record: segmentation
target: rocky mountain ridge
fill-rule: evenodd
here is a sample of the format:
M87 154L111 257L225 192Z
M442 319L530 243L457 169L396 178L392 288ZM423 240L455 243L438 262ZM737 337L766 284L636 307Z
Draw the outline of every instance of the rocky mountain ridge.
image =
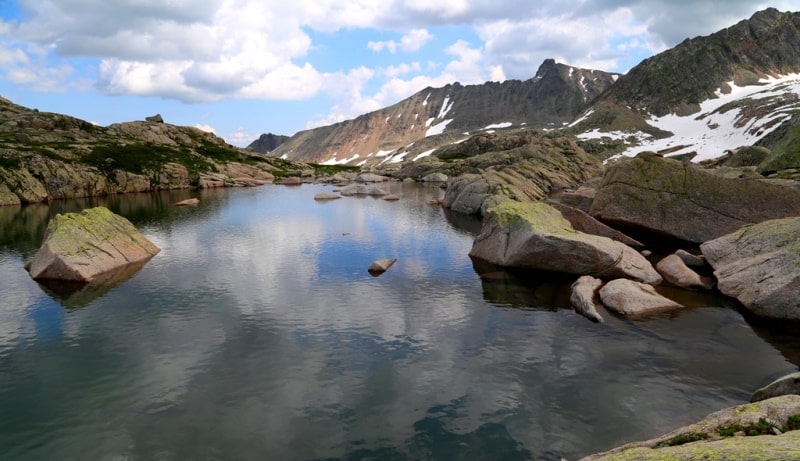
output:
M794 145L800 108L800 13L783 12L770 8L756 13L750 18L713 34L686 40L675 47L643 61L623 76L605 92L571 126L571 132L586 141L604 139L613 152L630 155L649 150L669 155L691 154L699 161L722 156L727 151L756 144L785 153L786 145Z
M471 134L509 127L546 128L558 128L571 121L585 106L613 83L619 75L600 71L581 69L557 63L550 58L542 64L533 78L525 81L488 82L482 85L463 85L456 83L440 88L427 88L394 105L336 124L299 132L277 148L269 155L291 160L315 163L361 164L394 161L417 157L435 147L465 138Z
M260 137L248 145L247 148L259 153L265 154L274 150L282 144L289 140L290 136L278 135L271 133L261 134Z

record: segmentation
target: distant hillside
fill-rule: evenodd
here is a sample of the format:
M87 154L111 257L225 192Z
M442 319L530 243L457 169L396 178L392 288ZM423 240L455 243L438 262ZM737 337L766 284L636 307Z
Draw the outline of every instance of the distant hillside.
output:
M301 167L290 162L256 155L228 144L221 138L193 127L177 126L166 123L159 117L148 120L113 124L105 128L67 115L43 112L18 105L0 97L0 205L43 202L57 199L109 195L118 193L194 187L200 188L260 185Z
M612 84L618 76L607 72L575 68L547 59L540 67L535 77L526 81L515 80L464 86L458 83L439 88L427 88L392 106L337 124L300 132L274 150L270 155L303 162L360 164L370 159L384 157L413 143L420 144L426 138L441 135L445 143L477 132L509 127L558 128L571 121L583 108Z
M290 138L289 136L277 135L271 133L263 134L256 140L246 147L260 153L265 154L274 150Z
M688 39L671 49L645 60L622 77L604 93L572 125L572 131L587 142L604 138L614 151L632 155L645 149L671 155L692 154L698 160L718 157L741 146L757 144L783 149L788 145L797 145L796 126L800 118L795 116L800 110L800 13L786 13L770 8L755 14L749 19L710 35ZM793 136L794 142L781 141L784 134Z

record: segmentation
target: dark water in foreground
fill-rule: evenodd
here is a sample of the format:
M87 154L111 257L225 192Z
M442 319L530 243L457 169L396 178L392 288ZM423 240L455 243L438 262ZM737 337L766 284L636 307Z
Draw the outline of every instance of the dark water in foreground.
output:
M564 307L564 286L531 274L514 274L474 267L468 256L477 223L423 203L442 192L425 186L393 184L402 201L393 203L371 198L347 198L324 204L311 200L324 186L279 187L204 192L200 208L179 209L170 205L197 192L186 191L0 209L0 458L12 460L305 460L310 459L463 460L572 459L628 441L654 436L749 398L754 389L799 367L800 343L794 333L752 327L721 298L688 296L698 307L637 322L609 316L607 324L597 326ZM126 216L163 251L133 276L112 288L69 294L40 286L29 278L22 265L38 248L49 214L79 209L101 203ZM374 279L365 271L373 259L395 256L399 261L383 276Z

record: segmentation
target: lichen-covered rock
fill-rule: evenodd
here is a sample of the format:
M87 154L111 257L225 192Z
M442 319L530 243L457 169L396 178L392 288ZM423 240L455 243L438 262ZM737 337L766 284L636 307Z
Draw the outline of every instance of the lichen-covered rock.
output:
M701 243L735 231L744 225L783 217L800 215L800 189L784 186L759 179L727 179L718 177L691 163L662 158L654 154L641 154L635 158L620 161L608 167L591 207L590 214L604 222L636 227L653 231L691 242Z
M758 316L779 319L800 319L800 217L773 220L743 227L735 232L704 243L700 247L708 262L714 268L718 288L722 293L737 299L750 311Z
M603 304L609 309L624 315L633 316L639 316L681 308L682 305L661 295L650 285L626 279L617 279L609 282L599 290L600 298Z
M81 214L69 213L56 215L48 224L42 246L26 266L32 278L39 280L57 280L79 282L91 282L100 276L135 263L145 261L159 252L158 248L138 232L128 220L103 207L84 210Z
M663 279L643 256L630 247L605 237L592 235L576 231L558 210L542 202L519 203L513 200L504 200L489 209L483 221L481 232L474 241L470 256L504 267L526 268L608 278L626 277L652 284L659 284Z
M789 418L800 416L800 395L787 395L758 402L731 407L711 414L700 422L679 428L669 433L647 441L630 443L606 452L585 457L580 461L667 460L792 460L800 459L800 430L786 431L793 426Z
M589 234L607 237L634 248L639 248L644 247L642 243L617 230L610 227L600 222L587 213L579 209L561 203L553 202L547 202L559 211L565 219L567 219L575 230Z

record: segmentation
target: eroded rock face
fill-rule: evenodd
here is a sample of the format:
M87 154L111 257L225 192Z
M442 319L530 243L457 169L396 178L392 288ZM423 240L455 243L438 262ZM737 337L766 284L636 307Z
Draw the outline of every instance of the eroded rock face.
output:
M759 179L726 179L714 175L693 164L662 158L654 154L641 154L635 158L620 161L608 168L592 204L590 214L604 222L636 227L653 231L691 242L701 243L735 231L745 225L783 217L800 215L800 190Z
M723 294L736 298L750 311L759 316L780 319L800 319L800 217L794 217L768 221L744 227L735 232L704 243L700 247L708 262L712 266L718 282L717 287Z
M607 238L578 232L562 216L559 211L543 202L522 203L511 200L505 200L490 208L485 216L480 234L474 241L470 256L504 267L526 268L608 278L626 277L652 284L659 284L663 279L642 255L625 245Z
M56 280L88 283L115 270L148 260L161 250L140 234L128 220L102 207L85 210L79 214L73 213L60 214L53 218L46 229L43 243L39 250L25 266L33 279L40 280Z
M603 304L609 309L624 315L638 316L680 308L684 306L658 294L652 286L626 279L617 279L609 282L600 289L600 298Z

